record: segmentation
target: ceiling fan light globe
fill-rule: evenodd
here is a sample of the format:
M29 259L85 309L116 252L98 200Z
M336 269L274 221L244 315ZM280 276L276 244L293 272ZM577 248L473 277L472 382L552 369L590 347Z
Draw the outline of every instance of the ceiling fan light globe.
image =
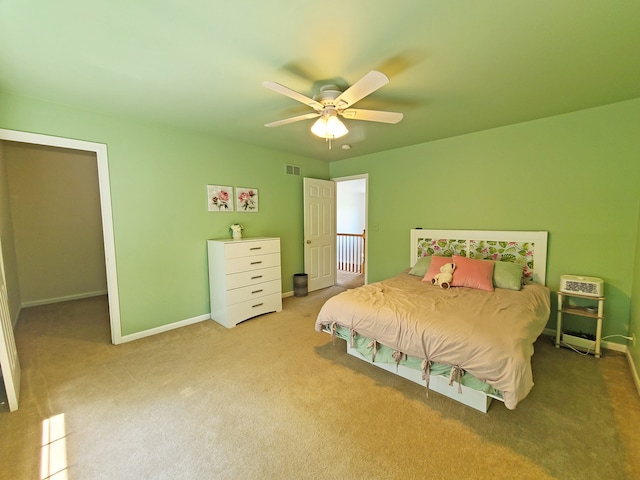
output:
M331 115L329 116L322 116L315 122L311 128L311 132L318 137L326 139L336 139L342 137L348 133L348 130L344 124L336 115Z
M325 138L326 132L326 118L320 117L319 119L314 122L311 128L311 132L315 135L322 138Z
M343 122L336 116L330 116L327 121L327 134L331 136L331 138L339 138L347 134L348 130Z

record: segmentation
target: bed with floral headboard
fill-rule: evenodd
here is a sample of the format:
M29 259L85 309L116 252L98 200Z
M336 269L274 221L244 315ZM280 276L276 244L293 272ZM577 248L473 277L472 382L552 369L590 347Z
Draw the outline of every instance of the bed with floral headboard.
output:
M547 245L547 232L510 231L440 230L412 229L410 235L410 269L388 279L343 292L331 298L323 305L316 322L316 330L330 333L346 340L348 353L379 367L426 386L428 391L432 390L486 413L493 398L503 401L508 409L514 409L533 387L531 364L533 344L545 327L550 311L550 290L545 286ZM431 284L431 278L443 262L456 264L450 289Z

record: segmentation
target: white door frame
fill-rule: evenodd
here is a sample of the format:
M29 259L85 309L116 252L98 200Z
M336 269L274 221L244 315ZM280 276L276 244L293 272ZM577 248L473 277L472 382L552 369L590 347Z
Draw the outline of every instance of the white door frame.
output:
M4 140L32 144L95 152L97 159L98 175L102 220L108 296L112 343L116 345L122 343L122 339L115 253L115 245L111 201L107 149L106 144L96 143L32 133L0 129L0 141Z
M359 179L365 179L365 203L364 220L366 236L365 261L364 280L364 284L368 284L368 275L369 267L368 269L369 262L368 260L369 244L368 211L368 202L369 194L368 183L368 174L363 174L353 175L349 176L332 178L331 180L337 183L344 181L347 181ZM337 195L337 187L336 189L336 197ZM336 214L337 217L337 211Z
M8 303L8 297L3 259L1 241L0 242L0 368L4 382L4 386L10 411L14 411L18 409L21 382L21 369L16 347L12 321L9 310Z

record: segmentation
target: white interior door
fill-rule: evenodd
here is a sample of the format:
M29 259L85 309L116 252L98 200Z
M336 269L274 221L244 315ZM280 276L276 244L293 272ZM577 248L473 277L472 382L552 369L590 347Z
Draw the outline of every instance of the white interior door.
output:
M8 306L8 298L5 280L4 266L2 254L2 249L0 244L0 322L1 326L0 331L1 336L0 341L0 364L10 411L17 410L20 387L21 370L18 358L13 329Z
M304 177L304 254L305 272L308 276L308 290L311 291L335 285L336 275L336 211L335 182Z

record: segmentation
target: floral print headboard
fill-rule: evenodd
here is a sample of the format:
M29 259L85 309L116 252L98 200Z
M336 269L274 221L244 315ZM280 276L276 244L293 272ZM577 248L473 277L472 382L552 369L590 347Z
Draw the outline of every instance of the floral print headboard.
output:
M545 285L546 277L547 245L548 231L485 231L463 230L439 230L411 229L411 267L421 257L431 255L451 256L456 255L479 259L485 259L522 264L525 278Z

